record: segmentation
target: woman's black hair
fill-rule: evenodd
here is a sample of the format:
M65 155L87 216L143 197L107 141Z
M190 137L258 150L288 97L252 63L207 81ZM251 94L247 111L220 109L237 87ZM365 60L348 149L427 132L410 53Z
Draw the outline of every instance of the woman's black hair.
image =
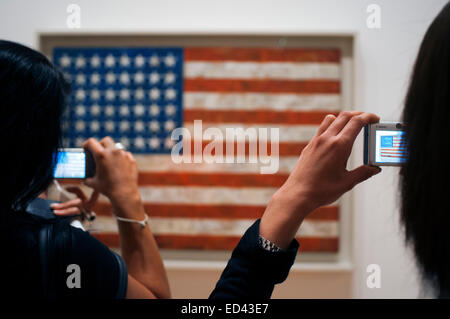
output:
M14 42L0 40L0 116L1 178L0 209L5 210L22 210L29 201L45 190L52 180L53 170L56 158L55 154L60 144L61 134L61 117L65 107L69 91L69 85L60 71L41 53Z
M408 148L408 162L401 168L400 175L401 201L401 218L404 228L407 242L413 248L422 276L427 283L431 284L437 294L448 297L450 292L450 158L447 157L450 152L450 3L447 4L432 23L426 33L422 42L414 68L405 102L403 114L403 120L406 125L406 136Z

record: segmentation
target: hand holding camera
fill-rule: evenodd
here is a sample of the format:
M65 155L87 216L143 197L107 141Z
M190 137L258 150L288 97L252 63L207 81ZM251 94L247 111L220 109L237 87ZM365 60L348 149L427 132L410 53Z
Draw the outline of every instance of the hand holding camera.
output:
M315 136L303 150L293 170L284 184L272 197L261 220L260 229L261 236L275 243L280 248L287 248L291 242L305 217L318 207L332 203L356 185L381 171L379 167L363 165L353 170L347 170L347 163L356 137L365 125L379 122L379 117L374 114L359 112L341 112L339 116L329 115L323 120Z
M110 200L115 210L116 215L121 216L123 208L127 206L127 211L131 212L130 207L141 206L141 200L138 188L138 171L135 159L131 153L117 147L115 142L109 137L105 137L101 141L91 138L84 143L84 148L91 152L95 161L96 167L96 171L95 176L87 178L84 182L86 185L103 194ZM129 216L129 212L126 217L142 219L141 210L136 210L136 216Z

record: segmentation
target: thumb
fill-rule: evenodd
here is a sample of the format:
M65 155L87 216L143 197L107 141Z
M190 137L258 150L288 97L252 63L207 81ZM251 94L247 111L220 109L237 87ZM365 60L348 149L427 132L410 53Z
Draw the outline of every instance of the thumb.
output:
M348 173L349 186L349 190L351 189L358 184L377 174L381 172L381 168L376 166L362 165Z

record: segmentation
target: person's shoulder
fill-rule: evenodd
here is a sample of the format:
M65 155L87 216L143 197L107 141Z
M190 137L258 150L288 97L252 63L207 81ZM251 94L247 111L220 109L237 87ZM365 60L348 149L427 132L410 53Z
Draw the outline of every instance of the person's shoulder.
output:
M81 257L85 260L104 263L116 262L117 260L116 256L117 254L110 249L104 244L88 232L77 227L73 226L69 224L70 225L63 225L63 227L67 227L70 229L71 241L71 245L72 253L77 257Z
M70 225L71 241L71 255L68 261L69 265L76 265L77 269L81 272L82 284L87 287L90 293L96 296L104 298L124 298L126 292L128 272L124 261L120 255L110 249L105 245L86 231Z

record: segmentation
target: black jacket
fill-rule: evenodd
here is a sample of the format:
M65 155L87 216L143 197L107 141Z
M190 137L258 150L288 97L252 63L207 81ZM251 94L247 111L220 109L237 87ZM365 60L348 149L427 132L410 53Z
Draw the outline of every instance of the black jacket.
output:
M259 226L260 220L257 220L246 232L241 239L234 251L215 288L211 294L209 299L238 298L258 298L269 299L274 289L274 285L283 282L287 277L290 269L294 262L299 246L298 242L294 239L286 251L272 252L263 249L258 243L259 233Z
M2 261L0 265L0 273L3 274L2 281L2 289L9 298L34 298L39 297L48 299L89 298L125 298L127 283L127 271L125 263L122 258L86 232L70 225L70 219L66 218L56 217L49 206L51 202L43 199L37 198L30 203L25 211L12 211L0 213L0 243L2 243ZM81 286L74 288L68 284L69 278L73 272L71 265L78 266Z
M126 266L122 259L88 234L69 225L66 219L56 218L49 207L49 201L37 199L27 208L27 213L8 214L10 218L5 217L0 224L2 241L7 243L4 253L7 262L1 263L0 270L4 273L8 273L7 278L14 279L4 287L11 295L16 295L13 291L17 287L17 295L40 295L42 278L42 258L38 255L39 249L38 233L44 224L52 224L59 229L54 234L58 237L69 235L70 240L65 240L64 249L52 249L50 250L64 252L64 258L52 258L45 264L59 268L46 273L54 276L59 273L54 279L62 283L62 289L51 289L51 291L59 291L58 295L50 298L81 297L124 298L126 290ZM214 299L227 298L270 298L275 285L285 280L294 261L299 247L298 242L294 240L286 251L270 252L263 249L258 242L260 220L257 220L245 233L234 250L230 259L210 297ZM66 264L79 264L83 273L82 277L82 290L66 289ZM23 285L17 285L17 279L23 280ZM25 286L30 287L24 291L21 287Z

